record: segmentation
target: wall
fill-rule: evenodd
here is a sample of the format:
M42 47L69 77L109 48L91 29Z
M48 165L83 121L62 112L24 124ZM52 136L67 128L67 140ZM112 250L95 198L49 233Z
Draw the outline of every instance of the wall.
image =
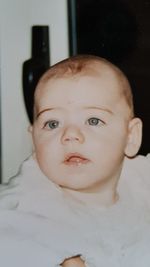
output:
M27 130L29 124L24 105L22 91L22 81L21 77L22 73L22 63L26 60L30 58L30 47L31 43L30 34L31 25L49 25L50 29L50 40L51 64L52 64L68 56L68 41L67 18L67 0L15 0L11 1L7 0L0 0L0 23L1 27L0 52L0 75L1 79L0 83L1 89L1 116L2 156L2 180L7 181L11 176L15 175L21 162L32 152L32 143L31 138Z

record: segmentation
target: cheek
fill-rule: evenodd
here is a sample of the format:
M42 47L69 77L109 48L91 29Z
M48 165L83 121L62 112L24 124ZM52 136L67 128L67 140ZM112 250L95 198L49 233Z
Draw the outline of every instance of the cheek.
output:
M94 139L92 135L90 138L92 138L90 143L90 139L89 142L89 143L92 150L94 151L94 150L100 153L102 153L102 151L112 152L115 154L116 149L117 150L120 150L121 154L123 152L126 145L127 139L127 128L123 125L120 126L116 125L116 127L108 127L104 129L98 133L97 132L94 136Z
M34 133L33 134L33 141L36 154L40 157L45 153L46 154L50 149L51 151L51 140L49 136L48 135L44 135L36 132Z
M33 142L36 148L39 149L45 148L46 146L50 144L52 139L51 136L50 132L46 131L40 130L39 129L35 127L34 131L33 132Z
M54 136L50 136L50 135L46 133L47 134L36 137L38 136L35 136L34 140L35 148L35 152L39 162L43 165L48 165L48 166L52 164L52 165L59 160L61 156L59 143L57 138Z

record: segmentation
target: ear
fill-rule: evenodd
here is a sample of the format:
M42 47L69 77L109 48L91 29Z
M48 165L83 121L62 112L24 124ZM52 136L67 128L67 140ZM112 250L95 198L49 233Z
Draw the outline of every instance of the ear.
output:
M127 144L125 150L125 155L128 157L134 157L138 152L141 145L142 139L142 121L138 118L133 118L129 123L128 131L128 135Z
M33 129L32 125L29 125L28 128L28 132L32 134Z
M28 126L28 131L31 135L32 136L33 131L33 126L31 125ZM32 143L32 150L33 148L32 154L32 156L35 160L36 156L33 142ZM33 141L33 137L32 137L32 141Z

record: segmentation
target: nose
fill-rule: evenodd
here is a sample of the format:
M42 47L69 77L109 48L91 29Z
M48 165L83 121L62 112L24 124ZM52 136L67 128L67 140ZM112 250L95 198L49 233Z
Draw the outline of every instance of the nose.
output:
M66 127L63 133L61 140L62 144L68 144L70 141L70 143L77 142L81 144L84 143L85 138L84 137L83 133L81 131L78 127L71 125L73 126L70 126Z

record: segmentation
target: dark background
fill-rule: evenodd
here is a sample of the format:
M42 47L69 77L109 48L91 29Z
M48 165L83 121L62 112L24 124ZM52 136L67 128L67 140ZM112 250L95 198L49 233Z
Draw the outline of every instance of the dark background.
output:
M122 69L127 76L131 84L133 92L135 107L135 115L140 117L143 121L143 141L139 153L144 155L150 152L150 74L150 0L68 0L69 37L70 55L83 54L94 54L108 59Z

